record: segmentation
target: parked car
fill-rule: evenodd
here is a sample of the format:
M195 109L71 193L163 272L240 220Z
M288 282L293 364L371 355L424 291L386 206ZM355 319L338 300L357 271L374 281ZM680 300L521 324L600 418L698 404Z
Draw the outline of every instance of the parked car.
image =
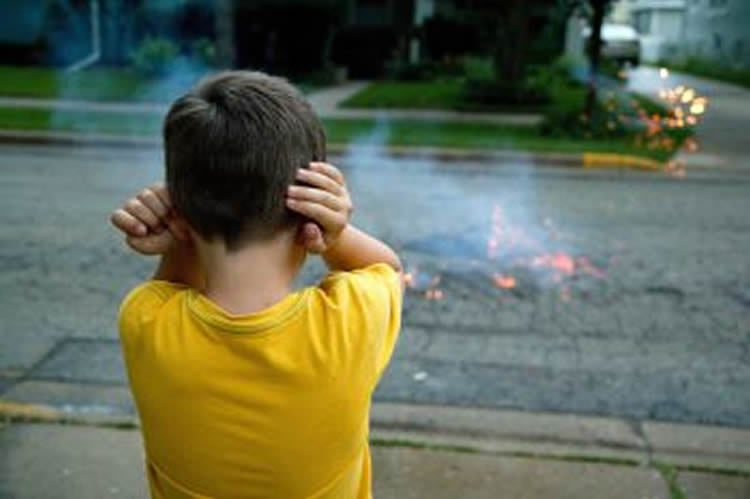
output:
M633 66L638 66L640 62L641 43L639 34L632 26L620 24L604 24L602 27L602 56L615 61L621 64L629 63ZM583 35L587 45L591 34L591 29L588 27L584 29Z

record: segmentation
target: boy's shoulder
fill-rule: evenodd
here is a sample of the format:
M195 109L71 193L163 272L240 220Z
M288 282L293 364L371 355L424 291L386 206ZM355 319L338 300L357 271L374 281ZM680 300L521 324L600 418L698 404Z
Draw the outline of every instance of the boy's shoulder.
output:
M389 291L400 291L401 287L401 281L399 273L389 265L384 263L377 263L364 268L348 271L338 271L329 273L317 286L324 291L332 291L339 287L351 287L366 290L384 288Z
M159 280L147 280L131 289L121 302L118 315L120 328L135 314L142 316L160 308L177 294L192 289L184 285L167 281Z

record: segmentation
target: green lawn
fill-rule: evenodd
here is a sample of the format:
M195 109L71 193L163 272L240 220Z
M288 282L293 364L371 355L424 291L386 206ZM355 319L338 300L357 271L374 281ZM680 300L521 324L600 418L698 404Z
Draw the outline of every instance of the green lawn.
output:
M177 72L157 80L149 80L129 68L93 68L74 73L68 73L58 68L0 66L0 97L16 97L100 101L169 102L183 93L200 79L204 74L195 72L181 73ZM298 87L305 93L321 87L317 81L303 80Z
M463 97L463 83L457 79L448 79L444 80L417 82L407 81L378 81L370 84L360 91L343 102L341 106L347 108L384 109L417 109L462 110L472 108L471 110L481 110L480 106L467 104ZM566 107L582 105L585 97L585 87L565 87L551 93L553 102L545 107L561 106ZM634 93L628 93L623 91L622 94L626 94L635 99L650 112L666 113L666 109L661 104ZM538 107L509 109L508 112L539 112L545 110Z
M713 61L706 60L695 58L691 58L681 62L668 62L660 63L659 66L668 68L675 71L691 74L698 76L725 82L745 87L750 89L750 69L746 68L732 68Z
M0 95L7 97L53 98L103 101L104 100L150 100L151 96L161 91L131 70L125 69L96 68L70 74L60 69L29 67L0 66Z
M358 108L394 108L417 109L457 109L463 101L463 85L458 79L421 82L399 81L384 81L372 83L356 94L341 103L343 107Z
M561 152L566 153L599 152L629 154L660 160L665 160L671 157L674 151L657 151L636 147L633 137L608 140L576 139L540 136L536 128L524 127L516 127L478 123L424 122L395 120L388 123L386 144L396 146L427 146L449 148L495 150L518 150L532 152ZM330 143L348 143L365 138L376 130L375 120L324 120ZM675 137L680 145L690 133L681 130Z
M604 152L630 154L662 160L667 159L672 152L651 150L635 147L632 137L613 140L571 139L539 136L535 128L515 127L485 124L393 120L387 124L385 138L386 145L403 146L424 146L440 148L459 148L489 150L517 150L533 152ZM149 113L115 113L63 111L52 112L45 110L0 108L0 128L22 130L51 130L84 133L123 134L134 136L159 136L162 117ZM366 138L376 131L377 122L373 120L324 119L330 144L349 144Z

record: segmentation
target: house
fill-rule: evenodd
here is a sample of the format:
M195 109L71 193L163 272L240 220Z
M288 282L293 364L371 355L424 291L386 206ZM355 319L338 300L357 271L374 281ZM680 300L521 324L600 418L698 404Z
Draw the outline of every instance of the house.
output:
M630 11L634 25L641 35L642 55L643 60L650 61L669 60L691 57L713 60L722 65L729 65L750 67L750 1L746 0L630 0Z
M714 60L723 65L734 66L750 67L750 0L688 0L684 13L682 55Z
M692 2L696 0L631 0L630 11L632 23L641 36L641 57L643 61L652 62L677 58L682 55L682 47L684 39L684 23L686 2Z
M29 0L24 3L22 8L18 8L18 2L11 0L0 0L0 8L4 14L0 18L0 61L5 64L30 64L40 61L44 56L45 48L44 35L48 22L46 15L48 0Z

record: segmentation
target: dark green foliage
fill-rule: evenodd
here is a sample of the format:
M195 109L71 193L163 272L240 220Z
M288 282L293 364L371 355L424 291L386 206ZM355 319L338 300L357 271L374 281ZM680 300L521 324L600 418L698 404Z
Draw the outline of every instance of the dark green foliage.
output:
M133 66L137 72L147 77L155 77L164 76L168 71L170 66L179 53L179 48L175 43L168 39L162 38L147 37L133 53L131 57Z
M660 62L660 66L665 66L674 70L738 85L750 88L750 68L738 67L733 67L728 64L723 64L715 61L703 59L698 57L690 57L681 62Z
M464 87L466 108L505 109L541 108L550 101L549 92L543 88L538 88L527 85L519 85L512 81L480 80L468 80Z
M217 63L217 57L216 46L208 38L201 38L191 43L191 52L192 56L197 63L205 67L210 68L215 67Z

